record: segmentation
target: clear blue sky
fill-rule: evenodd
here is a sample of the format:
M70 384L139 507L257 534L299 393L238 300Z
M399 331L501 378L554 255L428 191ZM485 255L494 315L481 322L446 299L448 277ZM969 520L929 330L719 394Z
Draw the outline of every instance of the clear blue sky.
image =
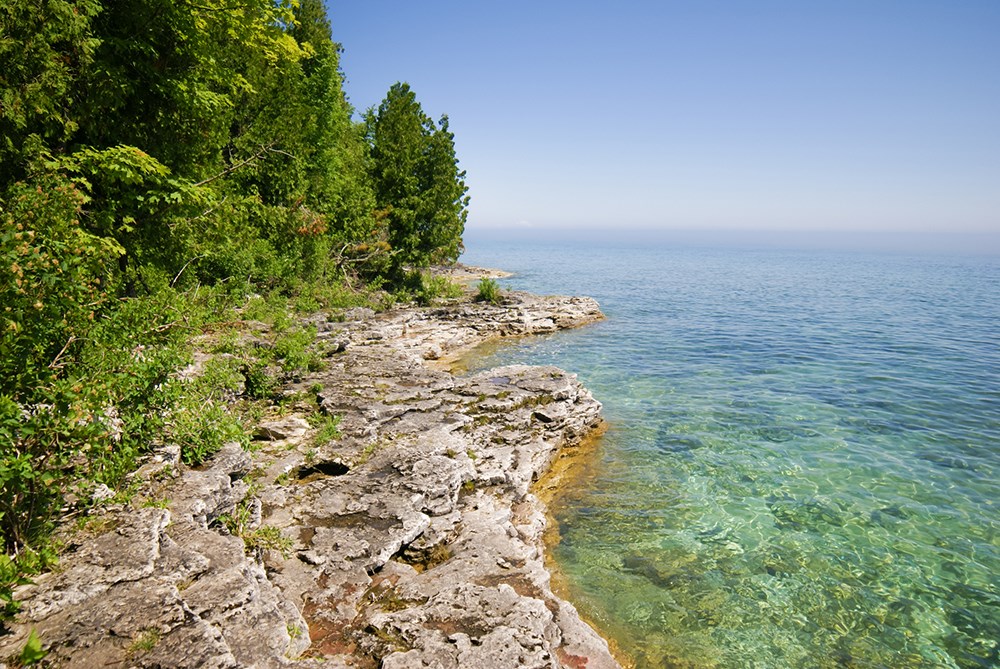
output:
M409 81L428 115L448 114L472 198L468 230L511 227L560 228L843 230L1000 233L1000 0L722 0L589 2L328 0L335 39L342 44L348 96L358 111L379 103L392 82Z

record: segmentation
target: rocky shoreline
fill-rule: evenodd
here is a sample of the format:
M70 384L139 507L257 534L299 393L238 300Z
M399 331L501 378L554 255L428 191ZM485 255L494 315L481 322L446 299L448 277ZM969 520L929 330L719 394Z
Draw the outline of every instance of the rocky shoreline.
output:
M550 668L618 668L606 642L581 620L574 607L552 593L543 555L544 507L531 488L565 449L571 449L601 425L600 405L573 375L553 367L508 366L461 377L447 372L447 363L492 338L546 333L603 319L597 303L588 298L540 297L511 291L499 306L462 299L441 307L396 309L379 315L362 309L313 320L330 353L323 371L305 375L285 390L291 396L306 397L326 415L339 417L339 439L317 445L314 428L293 402L289 413L261 421L254 453L229 445L199 470L181 465L176 448L164 447L135 474L142 504L107 508L85 531L73 534L59 569L20 590L25 604L11 635L0 637L0 659L15 656L35 628L53 666L215 667Z

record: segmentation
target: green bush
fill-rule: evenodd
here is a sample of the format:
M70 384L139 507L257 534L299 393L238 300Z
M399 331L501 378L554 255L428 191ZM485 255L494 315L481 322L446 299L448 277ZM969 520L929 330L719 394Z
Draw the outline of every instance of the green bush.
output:
M418 273L419 279L419 287L416 294L416 301L423 305L429 305L438 299L447 299L461 297L464 292L461 285L444 276L433 274L429 272Z
M12 595L13 588L19 585L29 583L28 579L24 578L21 571L13 560L5 554L0 553L0 620L7 619L17 613L20 607Z
M244 393L249 399L256 400L268 399L273 396L279 384L278 380L269 373L266 361L255 359L249 359L243 363L240 371L244 378Z
M181 447L181 459L185 464L197 466L203 463L212 455L219 451L226 443L235 442L245 447L249 444L249 436L239 417L234 415L224 403L205 398L197 393L192 393L189 398L173 411L169 426L169 438Z
M0 332L0 392L19 400L29 399L36 388L59 376L62 370L72 363L93 322L110 303L105 288L109 279L108 266L121 254L121 248L112 240L89 234L80 224L81 211L88 199L75 183L58 175L46 175L32 184L17 183L8 194L6 207L0 209L0 265L3 269L0 285L0 304L3 308Z
M502 304L502 296L500 288L497 282L493 279L484 277L479 280L478 287L478 292L476 298L477 301L484 301L496 305Z
M311 370L316 371L320 364L319 358L310 346L315 340L317 331L314 326L293 328L279 334L274 341L273 354L284 370L291 372Z

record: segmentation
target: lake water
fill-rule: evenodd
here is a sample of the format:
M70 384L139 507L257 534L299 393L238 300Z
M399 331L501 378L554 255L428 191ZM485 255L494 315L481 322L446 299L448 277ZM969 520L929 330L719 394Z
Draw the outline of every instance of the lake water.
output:
M590 474L565 491L554 506L562 538L553 553L580 610L642 667L999 667L1000 658L1000 258L945 257L810 251L671 248L667 246L486 242L472 245L462 261L516 272L501 285L540 293L587 294L599 299L608 321L578 330L511 343L478 363L483 367L516 362L555 364L577 373L600 401L610 425Z

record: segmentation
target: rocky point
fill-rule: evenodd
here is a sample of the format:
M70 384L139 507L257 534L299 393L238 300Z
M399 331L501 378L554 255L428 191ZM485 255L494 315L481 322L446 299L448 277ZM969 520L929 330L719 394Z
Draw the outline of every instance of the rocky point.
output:
M572 605L553 594L543 560L544 510L531 485L564 453L600 425L600 405L573 375L553 367L509 366L469 375L455 375L446 370L448 361L491 338L545 333L602 319L594 300L508 293L500 306L462 300L439 308L399 308L380 315L361 309L312 319L330 352L323 371L298 378L285 392L307 397L325 413L339 418L339 438L321 446L310 441L315 429L302 411L271 417L256 428L257 451L227 446L200 469L185 468L169 444L155 453L135 475L145 497L163 502L140 508L108 507L85 532L74 533L58 569L18 592L25 604L11 634L0 638L0 659L16 655L34 628L42 641L51 667L209 667L556 668L617 668L606 643L580 618ZM244 537L233 531L234 517Z

